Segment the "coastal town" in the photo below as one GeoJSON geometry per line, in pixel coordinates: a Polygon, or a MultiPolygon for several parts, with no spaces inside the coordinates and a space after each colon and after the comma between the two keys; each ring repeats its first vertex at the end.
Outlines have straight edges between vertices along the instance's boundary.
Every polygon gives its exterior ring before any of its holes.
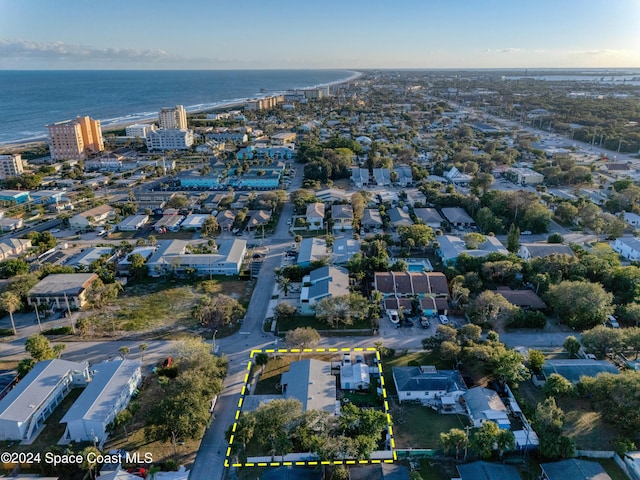
{"type": "Polygon", "coordinates": [[[188,112],[183,105],[158,105],[157,119],[102,128],[100,120],[83,115],[46,125],[47,141],[0,146],[0,436],[2,472],[13,478],[110,479],[335,479],[640,480],[640,239],[640,79],[598,72],[577,76],[567,72],[363,70],[342,83],[284,92],[272,92],[207,111],[188,112]]]}

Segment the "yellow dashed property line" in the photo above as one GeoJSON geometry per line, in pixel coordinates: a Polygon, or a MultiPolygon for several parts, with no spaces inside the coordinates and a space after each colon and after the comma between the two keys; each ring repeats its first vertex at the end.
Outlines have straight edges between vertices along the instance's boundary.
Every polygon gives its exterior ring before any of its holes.
{"type": "Polygon", "coordinates": [[[265,466],[265,467],[269,465],[265,462],[259,462],[257,465],[260,467],[265,466]]]}
{"type": "Polygon", "coordinates": [[[247,370],[250,370],[251,368],[252,363],[250,360],[247,364],[247,370]]]}
{"type": "Polygon", "coordinates": [[[332,465],[342,465],[344,462],[340,460],[332,462],[332,465]]]}
{"type": "Polygon", "coordinates": [[[236,420],[238,420],[239,419],[240,411],[241,410],[236,410],[235,419],[236,420]]]}
{"type": "Polygon", "coordinates": [[[299,461],[295,462],[295,465],[298,466],[302,466],[306,465],[306,462],[297,462],[299,461]]]}
{"type": "Polygon", "coordinates": [[[388,411],[389,409],[388,403],[386,399],[384,402],[384,407],[385,411],[388,411]]]}
{"type": "Polygon", "coordinates": [[[387,413],[387,418],[389,425],[391,422],[391,417],[389,413],[387,413]]]}
{"type": "Polygon", "coordinates": [[[351,465],[357,464],[356,463],[356,461],[354,460],[348,460],[347,459],[346,464],[351,465]]]}
{"type": "Polygon", "coordinates": [[[342,347],[341,351],[346,352],[352,351],[351,350],[351,348],[345,348],[347,347],[343,348],[342,347]]]}
{"type": "Polygon", "coordinates": [[[260,353],[263,351],[261,350],[257,350],[253,349],[255,350],[251,350],[250,354],[250,358],[253,358],[255,354],[260,353]]]}
{"type": "Polygon", "coordinates": [[[390,436],[393,436],[393,426],[391,425],[388,426],[390,436]]]}
{"type": "Polygon", "coordinates": [[[238,402],[238,409],[241,409],[241,407],[243,403],[243,397],[241,397],[238,402]]]}
{"type": "Polygon", "coordinates": [[[227,451],[226,456],[229,457],[231,453],[231,447],[230,445],[227,449],[227,451]]]}
{"type": "Polygon", "coordinates": [[[356,352],[360,351],[358,352],[364,351],[364,348],[360,347],[357,347],[353,348],[353,351],[358,351],[356,352]]]}
{"type": "Polygon", "coordinates": [[[280,466],[281,463],[279,462],[272,462],[268,465],[273,466],[280,466]]]}
{"type": "Polygon", "coordinates": [[[332,463],[329,461],[321,461],[321,465],[329,465],[332,463]]]}
{"type": "Polygon", "coordinates": [[[370,463],[374,464],[378,464],[381,463],[381,460],[377,459],[373,459],[375,460],[370,460],[370,463]]]}
{"type": "Polygon", "coordinates": [[[376,348],[372,347],[367,347],[366,350],[369,351],[374,351],[378,352],[378,350],[376,348]]]}
{"type": "Polygon", "coordinates": [[[283,462],[283,464],[281,465],[286,466],[292,466],[293,464],[293,462],[283,462]]]}
{"type": "Polygon", "coordinates": [[[382,364],[379,363],[378,367],[380,375],[382,375],[383,369],[382,364]]]}
{"type": "Polygon", "coordinates": [[[329,348],[329,350],[328,348],[329,352],[336,352],[340,350],[337,348],[329,348]]]}
{"type": "Polygon", "coordinates": [[[246,373],[245,376],[244,383],[246,384],[248,381],[249,377],[249,373],[246,373]]]}
{"type": "Polygon", "coordinates": [[[262,353],[274,353],[275,351],[275,349],[267,349],[262,353]]]}
{"type": "Polygon", "coordinates": [[[359,460],[358,463],[363,464],[367,464],[371,462],[368,460],[359,460]]]}
{"type": "Polygon", "coordinates": [[[380,378],[381,382],[381,386],[384,387],[384,378],[382,375],[380,378]]]}
{"type": "Polygon", "coordinates": [[[241,395],[245,395],[246,388],[246,384],[244,385],[243,386],[241,391],[241,395]]]}
{"type": "Polygon", "coordinates": [[[224,467],[227,468],[229,467],[229,462],[226,458],[224,462],[224,467]]]}
{"type": "Polygon", "coordinates": [[[234,437],[233,433],[230,437],[229,441],[229,445],[232,445],[233,443],[234,437]]]}
{"type": "Polygon", "coordinates": [[[303,348],[303,352],[307,353],[308,352],[314,352],[314,349],[309,348],[305,348],[304,350],[303,348]]]}
{"type": "Polygon", "coordinates": [[[287,349],[278,349],[278,353],[287,353],[290,351],[287,349]]]}
{"type": "Polygon", "coordinates": [[[395,440],[392,438],[390,438],[392,450],[393,449],[395,448],[395,440]]]}
{"type": "Polygon", "coordinates": [[[393,463],[395,459],[395,451],[394,453],[394,459],[386,459],[385,458],[384,463],[393,463]]]}
{"type": "Polygon", "coordinates": [[[244,464],[244,466],[248,467],[252,467],[255,466],[255,463],[251,462],[249,463],[244,464]]]}
{"type": "Polygon", "coordinates": [[[295,353],[300,353],[301,350],[297,348],[293,348],[295,349],[290,349],[290,352],[295,353]]]}
{"type": "Polygon", "coordinates": [[[232,427],[232,432],[235,433],[236,431],[237,426],[237,422],[234,422],[233,426],[232,427]]]}
{"type": "Polygon", "coordinates": [[[310,466],[314,466],[318,465],[318,462],[316,461],[309,461],[308,464],[310,466]]]}
{"type": "Polygon", "coordinates": [[[318,348],[317,347],[316,352],[324,352],[327,350],[324,348],[318,348]]]}

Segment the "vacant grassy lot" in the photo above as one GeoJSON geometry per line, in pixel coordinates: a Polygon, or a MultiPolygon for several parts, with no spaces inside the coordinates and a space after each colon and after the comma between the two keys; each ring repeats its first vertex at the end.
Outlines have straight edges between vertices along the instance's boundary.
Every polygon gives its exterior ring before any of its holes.
{"type": "Polygon", "coordinates": [[[458,415],[446,415],[440,414],[427,407],[411,403],[405,403],[399,404],[393,400],[390,407],[394,426],[395,443],[397,448],[440,449],[439,437],[441,432],[446,432],[453,428],[464,428],[468,423],[467,417],[458,415]]]}
{"type": "MultiPolygon", "coordinates": [[[[132,332],[143,333],[195,329],[199,327],[198,322],[191,316],[191,309],[203,296],[221,293],[231,296],[244,305],[248,304],[252,291],[252,283],[228,277],[215,277],[210,280],[179,284],[171,281],[156,281],[127,286],[125,290],[118,298],[99,312],[94,312],[90,315],[91,327],[89,335],[102,336],[120,336],[132,332]]],[[[218,337],[224,336],[224,332],[220,331],[218,337]]]]}
{"type": "MultiPolygon", "coordinates": [[[[564,434],[573,439],[576,445],[576,449],[585,450],[615,450],[617,436],[614,429],[603,420],[601,413],[593,409],[588,399],[576,397],[556,399],[558,405],[565,413],[564,434]]],[[[535,387],[530,381],[521,383],[518,389],[519,402],[525,413],[530,419],[538,403],[543,402],[545,398],[542,390],[535,387]]]]}

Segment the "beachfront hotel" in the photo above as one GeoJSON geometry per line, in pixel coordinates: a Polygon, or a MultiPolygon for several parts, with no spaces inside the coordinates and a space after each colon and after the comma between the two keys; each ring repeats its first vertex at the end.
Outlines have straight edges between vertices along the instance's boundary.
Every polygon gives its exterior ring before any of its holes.
{"type": "Polygon", "coordinates": [[[182,105],[177,105],[173,108],[169,107],[161,109],[159,113],[159,124],[161,129],[174,129],[183,130],[187,129],[187,122],[186,111],[182,105]]]}
{"type": "Polygon", "coordinates": [[[20,154],[9,154],[7,155],[0,155],[0,180],[2,180],[13,177],[21,175],[23,172],[23,163],[20,154]]]}
{"type": "Polygon", "coordinates": [[[52,160],[85,160],[89,154],[98,153],[104,150],[100,121],[87,117],[79,117],[75,120],[69,120],[46,126],[49,136],[51,156],[52,160]]]}

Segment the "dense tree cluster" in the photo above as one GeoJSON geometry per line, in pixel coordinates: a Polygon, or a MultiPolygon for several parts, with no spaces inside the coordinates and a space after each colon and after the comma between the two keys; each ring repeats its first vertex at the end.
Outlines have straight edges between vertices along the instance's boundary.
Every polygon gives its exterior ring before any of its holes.
{"type": "Polygon", "coordinates": [[[301,403],[294,399],[281,399],[262,404],[254,411],[244,413],[239,419],[235,433],[234,452],[241,455],[250,442],[254,441],[271,456],[284,455],[293,452],[311,451],[318,455],[321,460],[356,459],[368,459],[371,453],[376,450],[382,439],[382,433],[387,424],[386,414],[382,411],[371,409],[359,408],[352,404],[342,405],[339,417],[321,410],[308,410],[303,412],[301,403]]]}

